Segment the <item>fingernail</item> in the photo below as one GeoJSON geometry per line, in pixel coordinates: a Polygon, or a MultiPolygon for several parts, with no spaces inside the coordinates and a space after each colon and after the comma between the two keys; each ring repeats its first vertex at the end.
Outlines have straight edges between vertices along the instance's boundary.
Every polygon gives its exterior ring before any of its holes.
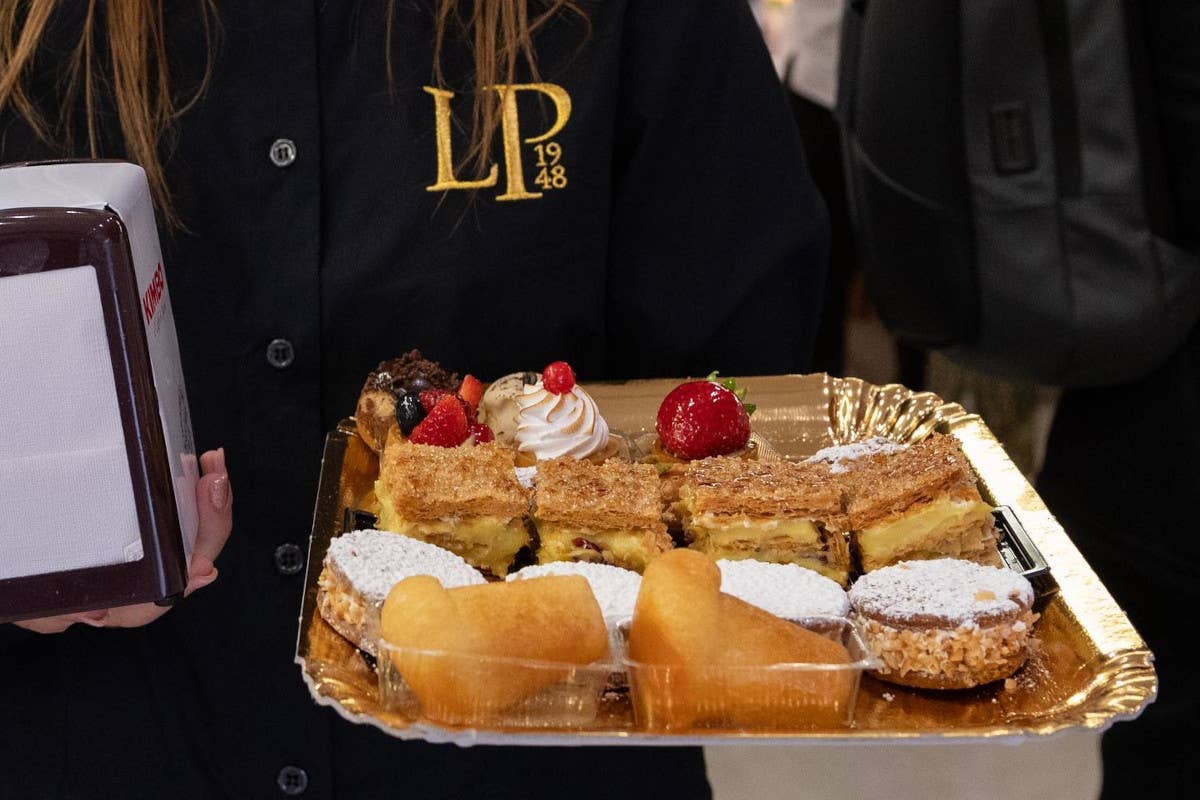
{"type": "Polygon", "coordinates": [[[230,490],[228,478],[225,474],[215,479],[210,486],[210,501],[213,507],[219,511],[225,509],[229,502],[230,494],[230,490]]]}

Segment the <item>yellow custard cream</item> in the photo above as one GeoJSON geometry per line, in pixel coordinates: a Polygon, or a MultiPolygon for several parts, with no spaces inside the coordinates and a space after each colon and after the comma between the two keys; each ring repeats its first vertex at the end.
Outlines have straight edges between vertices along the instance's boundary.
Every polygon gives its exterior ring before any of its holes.
{"type": "Polygon", "coordinates": [[[896,519],[876,524],[857,532],[855,536],[864,571],[868,571],[888,565],[902,559],[954,556],[971,558],[995,544],[992,528],[991,507],[981,501],[944,498],[927,504],[896,519]]]}
{"type": "Polygon", "coordinates": [[[718,517],[714,515],[691,516],[687,527],[697,541],[706,540],[711,548],[727,547],[737,542],[756,541],[766,538],[773,539],[790,539],[800,546],[819,547],[821,543],[820,531],[812,521],[801,519],[776,519],[741,517],[718,517]]]}
{"type": "Polygon", "coordinates": [[[477,568],[487,569],[497,577],[505,576],[517,552],[531,542],[523,518],[509,519],[483,516],[479,517],[416,521],[405,519],[397,514],[387,498],[380,496],[379,529],[409,536],[442,547],[455,553],[477,568]]]}
{"type": "Polygon", "coordinates": [[[537,560],[542,564],[560,561],[587,561],[608,563],[641,573],[651,559],[670,548],[670,539],[665,534],[635,529],[613,530],[596,530],[588,528],[570,527],[559,524],[536,520],[540,543],[537,560]]]}
{"type": "Polygon", "coordinates": [[[844,545],[838,548],[826,542],[818,525],[807,519],[786,519],[686,513],[690,506],[689,498],[684,497],[685,527],[693,539],[689,547],[711,555],[715,558],[736,559],[752,558],[771,563],[792,563],[815,571],[844,585],[849,581],[849,554],[844,545]]]}

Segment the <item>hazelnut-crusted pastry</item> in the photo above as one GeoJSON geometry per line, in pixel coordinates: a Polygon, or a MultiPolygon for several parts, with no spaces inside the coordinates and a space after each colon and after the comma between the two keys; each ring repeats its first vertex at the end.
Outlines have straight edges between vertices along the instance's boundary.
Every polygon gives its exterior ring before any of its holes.
{"type": "Polygon", "coordinates": [[[936,434],[904,449],[881,452],[846,463],[847,468],[837,476],[846,494],[846,524],[851,533],[851,542],[865,573],[904,560],[952,557],[997,566],[1002,563],[996,545],[996,533],[991,508],[979,494],[972,469],[955,438],[936,434]]]}
{"type": "Polygon", "coordinates": [[[460,385],[458,374],[448,372],[438,364],[423,357],[419,350],[414,349],[397,358],[382,362],[368,374],[356,405],[355,418],[357,429],[363,440],[377,453],[383,450],[389,429],[396,424],[396,409],[397,395],[406,392],[417,392],[431,388],[454,392],[460,385]]]}
{"type": "Polygon", "coordinates": [[[446,587],[480,584],[486,582],[481,573],[452,552],[416,539],[386,531],[362,530],[346,533],[331,540],[318,581],[317,607],[322,617],[341,635],[366,652],[376,654],[379,631],[380,608],[392,586],[405,578],[415,575],[429,575],[437,578],[446,587]]]}
{"type": "Polygon", "coordinates": [[[753,559],[778,563],[792,563],[815,570],[845,586],[850,572],[850,555],[846,540],[838,527],[841,511],[841,491],[825,466],[748,460],[732,456],[696,460],[686,469],[675,508],[691,547],[722,559],[753,559]]]}
{"type": "Polygon", "coordinates": [[[1027,660],[1031,631],[1038,616],[1032,612],[1033,590],[1026,578],[1008,569],[990,567],[955,559],[902,562],[861,576],[848,593],[867,645],[883,665],[873,672],[879,678],[902,685],[933,689],[959,689],[973,687],[1011,676],[1027,660]]]}
{"type": "Polygon", "coordinates": [[[537,554],[539,563],[559,561],[598,561],[641,572],[652,559],[671,548],[672,543],[662,519],[657,472],[653,467],[611,459],[601,464],[567,458],[540,462],[536,481],[533,518],[540,542],[537,554]]]}
{"type": "Polygon", "coordinates": [[[417,444],[393,437],[380,457],[380,476],[375,486],[380,509],[378,527],[430,542],[462,556],[468,563],[503,578],[518,551],[531,541],[525,523],[529,497],[516,478],[512,451],[492,444],[447,448],[417,444]]]}

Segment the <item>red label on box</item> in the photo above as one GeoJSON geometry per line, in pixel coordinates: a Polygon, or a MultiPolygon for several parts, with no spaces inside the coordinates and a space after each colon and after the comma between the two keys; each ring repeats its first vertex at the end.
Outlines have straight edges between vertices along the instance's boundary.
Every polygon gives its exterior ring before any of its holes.
{"type": "Polygon", "coordinates": [[[147,325],[151,322],[161,300],[165,285],[161,261],[159,262],[152,277],[149,285],[142,298],[142,303],[147,325]]]}

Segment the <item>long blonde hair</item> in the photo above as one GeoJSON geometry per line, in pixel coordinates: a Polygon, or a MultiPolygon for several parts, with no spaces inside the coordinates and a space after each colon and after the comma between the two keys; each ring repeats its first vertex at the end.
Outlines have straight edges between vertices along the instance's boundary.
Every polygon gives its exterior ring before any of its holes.
{"type": "MultiPolygon", "coordinates": [[[[173,95],[164,34],[163,0],[0,0],[0,110],[11,106],[42,141],[61,147],[65,153],[96,158],[102,155],[97,107],[103,91],[109,94],[117,113],[126,157],[144,167],[161,216],[172,227],[180,226],[164,174],[164,144],[178,119],[203,97],[220,31],[214,0],[198,0],[208,58],[201,83],[182,96],[173,95]],[[57,8],[68,2],[87,2],[80,36],[70,54],[59,96],[57,118],[49,119],[30,96],[27,83],[44,34],[57,8]],[[86,150],[75,139],[77,106],[82,98],[86,150]],[[106,32],[109,61],[104,65],[97,55],[97,36],[100,28],[106,32]]],[[[441,87],[446,83],[440,60],[447,39],[461,37],[472,49],[474,60],[474,95],[470,144],[463,159],[482,174],[487,168],[500,115],[497,93],[484,90],[500,82],[513,83],[520,62],[537,78],[533,35],[560,12],[572,12],[586,23],[587,17],[574,0],[436,0],[433,81],[441,87]]],[[[391,42],[396,0],[387,0],[387,79],[392,80],[391,42]]]]}

